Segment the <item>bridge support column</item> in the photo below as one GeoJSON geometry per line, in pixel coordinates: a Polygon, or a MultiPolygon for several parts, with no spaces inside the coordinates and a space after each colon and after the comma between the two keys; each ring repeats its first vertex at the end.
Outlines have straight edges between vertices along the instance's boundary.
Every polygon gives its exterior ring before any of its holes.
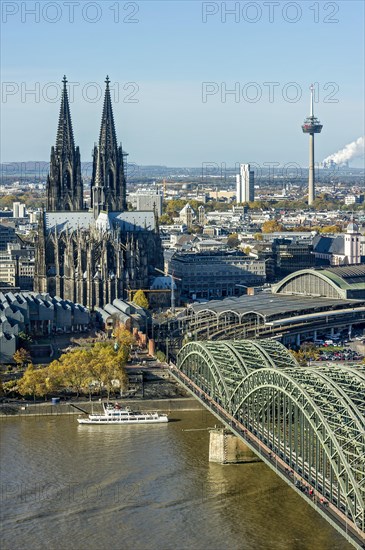
{"type": "Polygon", "coordinates": [[[260,460],[242,440],[224,428],[217,428],[210,431],[209,461],[224,464],[230,463],[255,462],[260,460]]]}

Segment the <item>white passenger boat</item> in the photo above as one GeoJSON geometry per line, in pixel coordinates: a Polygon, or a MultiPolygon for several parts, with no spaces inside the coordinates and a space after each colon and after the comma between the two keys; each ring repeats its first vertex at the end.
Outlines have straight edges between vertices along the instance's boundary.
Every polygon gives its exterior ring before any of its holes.
{"type": "Polygon", "coordinates": [[[123,407],[118,404],[109,404],[103,403],[104,412],[100,414],[91,414],[86,418],[78,418],[78,424],[140,424],[163,423],[168,422],[168,418],[167,414],[160,414],[156,412],[133,411],[128,407],[123,407]]]}

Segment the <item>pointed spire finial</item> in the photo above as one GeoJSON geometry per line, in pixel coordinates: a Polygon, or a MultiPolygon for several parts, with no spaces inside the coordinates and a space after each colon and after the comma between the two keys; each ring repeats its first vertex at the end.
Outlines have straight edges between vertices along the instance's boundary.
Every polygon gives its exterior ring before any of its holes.
{"type": "Polygon", "coordinates": [[[106,85],[104,100],[103,110],[102,115],[102,120],[99,141],[99,146],[103,154],[109,149],[115,151],[117,150],[117,142],[112,108],[111,95],[109,85],[110,80],[108,76],[107,76],[105,81],[106,85]]]}
{"type": "Polygon", "coordinates": [[[56,138],[56,150],[60,151],[64,150],[64,151],[68,150],[72,151],[75,149],[72,126],[70,110],[68,96],[67,87],[66,85],[68,81],[65,75],[62,80],[63,84],[63,88],[61,102],[57,135],[56,138]]]}

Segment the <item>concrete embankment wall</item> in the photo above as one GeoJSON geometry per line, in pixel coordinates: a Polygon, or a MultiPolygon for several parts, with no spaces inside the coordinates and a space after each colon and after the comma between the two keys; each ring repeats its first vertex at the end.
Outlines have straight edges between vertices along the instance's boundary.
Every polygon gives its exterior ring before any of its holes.
{"type": "MultiPolygon", "coordinates": [[[[49,403],[4,403],[0,405],[0,418],[18,417],[41,416],[80,415],[83,413],[71,406],[69,400],[56,405],[49,403]]],[[[199,410],[203,408],[201,404],[196,400],[192,398],[176,398],[172,399],[119,400],[118,402],[124,406],[129,406],[132,410],[153,411],[182,411],[199,410]]],[[[76,402],[72,403],[90,413],[92,412],[97,413],[102,411],[102,404],[98,401],[84,401],[76,402]]]]}

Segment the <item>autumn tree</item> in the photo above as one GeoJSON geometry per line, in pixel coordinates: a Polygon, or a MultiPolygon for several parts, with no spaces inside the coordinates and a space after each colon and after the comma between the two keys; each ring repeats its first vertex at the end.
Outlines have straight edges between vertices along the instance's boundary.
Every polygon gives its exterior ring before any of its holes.
{"type": "Polygon", "coordinates": [[[301,346],[299,350],[297,351],[290,350],[292,354],[298,362],[300,366],[307,366],[309,361],[316,360],[318,359],[320,354],[318,350],[314,344],[305,342],[301,346]]]}
{"type": "Polygon", "coordinates": [[[18,385],[18,390],[21,395],[26,396],[32,396],[35,402],[36,396],[41,397],[45,396],[47,394],[48,390],[46,382],[47,369],[35,369],[33,364],[30,363],[24,373],[23,377],[19,380],[18,385]]]}
{"type": "Polygon", "coordinates": [[[87,349],[76,349],[61,355],[60,359],[53,361],[47,368],[37,369],[30,363],[19,382],[18,388],[20,395],[31,395],[34,399],[58,391],[66,389],[76,392],[77,398],[82,393],[91,393],[93,385],[97,385],[100,395],[105,389],[109,398],[111,392],[116,388],[125,389],[128,382],[125,366],[129,356],[129,349],[132,336],[120,332],[121,344],[116,351],[111,343],[100,342],[87,349]]]}
{"type": "Polygon", "coordinates": [[[20,348],[14,353],[13,358],[15,362],[19,368],[24,368],[31,360],[30,352],[23,348],[20,348]]]}
{"type": "Polygon", "coordinates": [[[143,290],[138,290],[135,294],[133,298],[133,303],[137,304],[136,305],[145,309],[148,309],[149,307],[149,303],[147,298],[143,290]]]}
{"type": "Polygon", "coordinates": [[[125,327],[122,323],[118,323],[114,329],[113,334],[113,336],[118,344],[119,347],[124,346],[128,348],[128,349],[133,345],[135,344],[135,338],[131,332],[127,329],[125,327]]]}
{"type": "Polygon", "coordinates": [[[263,223],[262,228],[262,232],[265,233],[270,233],[283,231],[284,229],[283,225],[281,224],[276,220],[268,220],[263,223]]]}
{"type": "Polygon", "coordinates": [[[49,393],[58,392],[62,390],[66,387],[64,381],[64,375],[61,364],[55,359],[45,370],[45,379],[47,388],[49,393]]]}
{"type": "Polygon", "coordinates": [[[100,395],[104,387],[107,392],[108,400],[112,390],[114,389],[116,384],[122,389],[126,387],[127,383],[127,375],[124,367],[128,358],[129,351],[124,345],[116,351],[109,343],[96,343],[93,348],[90,362],[88,367],[90,372],[90,377],[98,384],[100,393],[100,395]]]}
{"type": "Polygon", "coordinates": [[[60,359],[52,362],[49,367],[49,374],[50,384],[55,392],[56,388],[61,389],[68,388],[73,391],[75,391],[78,397],[81,391],[88,388],[90,376],[90,370],[89,366],[92,359],[92,349],[75,349],[65,354],[61,355],[60,359]]]}
{"type": "Polygon", "coordinates": [[[321,228],[320,227],[320,232],[324,234],[329,233],[341,233],[342,231],[342,230],[341,226],[337,225],[332,225],[328,226],[325,226],[321,228]]]}
{"type": "Polygon", "coordinates": [[[14,379],[10,380],[9,380],[3,383],[2,387],[3,387],[4,394],[9,395],[15,396],[17,394],[18,390],[18,381],[14,379]]]}

